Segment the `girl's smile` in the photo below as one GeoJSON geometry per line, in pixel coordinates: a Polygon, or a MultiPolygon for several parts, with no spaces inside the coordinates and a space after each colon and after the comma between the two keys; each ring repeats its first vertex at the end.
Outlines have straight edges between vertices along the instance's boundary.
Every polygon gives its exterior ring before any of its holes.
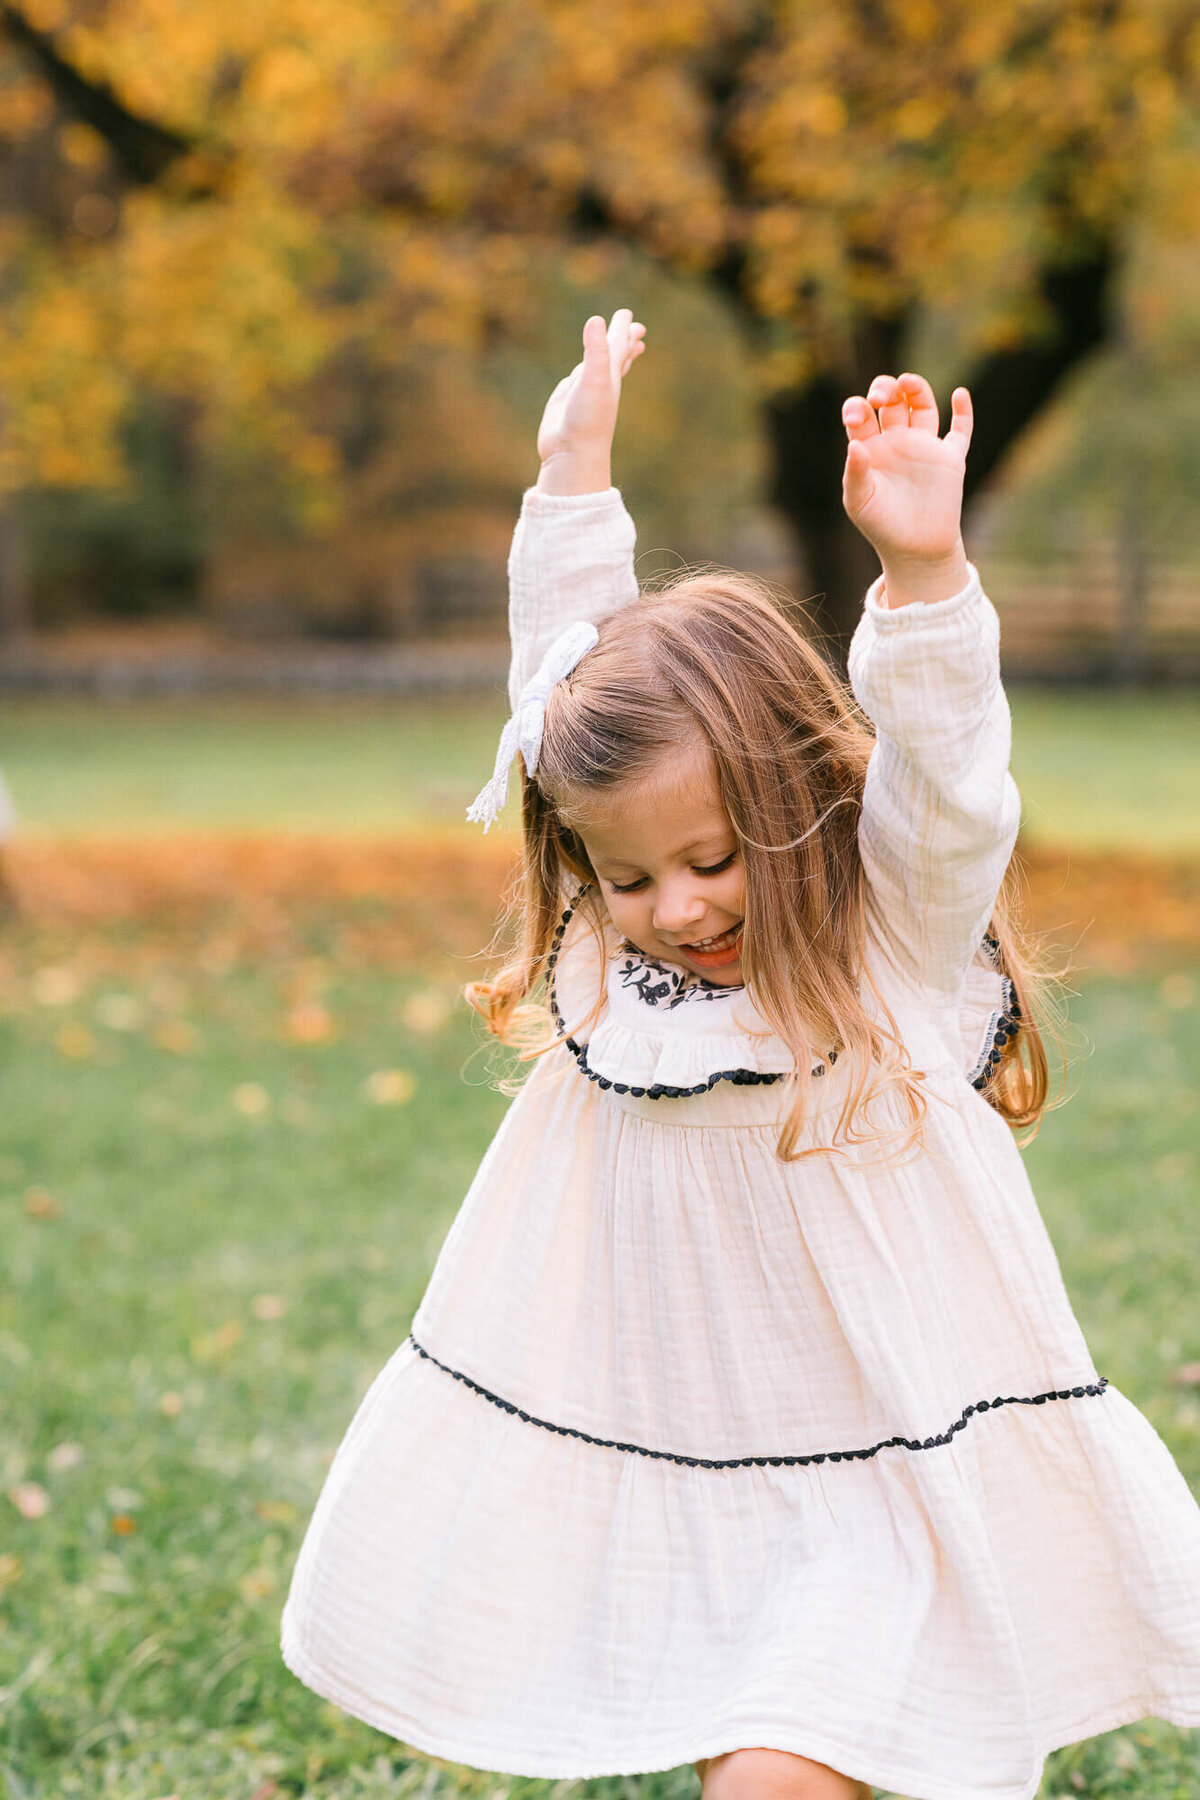
{"type": "Polygon", "coordinates": [[[722,803],[711,755],[706,745],[696,744],[667,759],[644,778],[589,797],[586,815],[575,818],[614,926],[645,955],[681,966],[719,985],[740,985],[744,900],[744,869],[737,837],[722,803]]]}
{"type": "Polygon", "coordinates": [[[680,953],[685,954],[690,961],[708,969],[714,969],[740,965],[742,926],[741,922],[726,932],[700,942],[678,946],[680,953]]]}

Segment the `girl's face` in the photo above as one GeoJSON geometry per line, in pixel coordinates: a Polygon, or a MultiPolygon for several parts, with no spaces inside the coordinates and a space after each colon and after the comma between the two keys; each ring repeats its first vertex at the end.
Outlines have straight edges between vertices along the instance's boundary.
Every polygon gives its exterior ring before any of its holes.
{"type": "Polygon", "coordinates": [[[741,984],[741,944],[744,913],[744,869],[738,840],[722,804],[711,753],[704,745],[663,761],[646,778],[589,795],[586,815],[575,820],[615,928],[646,955],[681,967],[720,986],[741,984]]]}

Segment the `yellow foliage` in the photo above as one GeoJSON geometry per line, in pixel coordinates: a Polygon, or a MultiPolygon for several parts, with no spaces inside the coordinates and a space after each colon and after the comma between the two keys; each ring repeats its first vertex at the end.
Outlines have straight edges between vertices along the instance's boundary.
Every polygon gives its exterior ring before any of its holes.
{"type": "Polygon", "coordinates": [[[109,150],[105,139],[91,126],[81,121],[68,120],[59,128],[58,143],[62,154],[69,163],[82,170],[92,171],[102,169],[109,161],[109,150]]]}
{"type": "MultiPolygon", "coordinates": [[[[309,0],[116,0],[70,13],[63,0],[25,0],[26,14],[88,78],[106,84],[132,111],[184,135],[193,146],[154,190],[127,194],[118,217],[109,193],[78,188],[112,160],[91,127],[61,118],[56,153],[76,187],[57,237],[33,226],[8,244],[9,294],[0,323],[0,380],[8,421],[0,443],[2,482],[115,480],[119,425],[134,393],[148,385],[191,400],[211,440],[243,434],[287,460],[316,515],[335,511],[341,459],[333,439],[305,418],[305,390],[349,351],[390,368],[425,345],[469,345],[487,318],[519,304],[522,233],[552,233],[573,217],[581,191],[597,197],[618,229],[683,270],[739,267],[742,296],[792,340],[770,349],[775,368],[812,368],[837,355],[860,316],[914,303],[969,304],[991,340],[1028,326],[1024,297],[1063,220],[1108,235],[1137,213],[1164,231],[1195,231],[1200,204],[1190,158],[1200,41],[1188,0],[1055,1],[877,0],[869,31],[849,0],[779,0],[759,10],[735,0],[523,0],[518,8],[461,0],[309,0]]],[[[51,91],[11,47],[0,62],[0,137],[26,144],[55,114],[51,91]]]]}
{"type": "Polygon", "coordinates": [[[68,0],[25,0],[22,9],[24,15],[35,29],[41,32],[51,34],[57,32],[66,22],[70,11],[68,0]]]}
{"type": "Polygon", "coordinates": [[[0,136],[10,140],[22,141],[46,125],[54,114],[54,97],[48,83],[39,77],[28,75],[21,71],[12,71],[10,79],[0,84],[0,136]]]}

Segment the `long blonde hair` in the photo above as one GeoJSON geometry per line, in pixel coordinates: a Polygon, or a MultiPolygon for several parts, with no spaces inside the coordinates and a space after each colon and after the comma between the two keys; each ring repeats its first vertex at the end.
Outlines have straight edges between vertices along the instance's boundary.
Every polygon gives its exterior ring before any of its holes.
{"type": "MultiPolygon", "coordinates": [[[[834,1147],[875,1137],[861,1110],[876,1092],[897,1087],[907,1099],[907,1140],[918,1134],[927,1101],[894,1029],[870,1019],[860,991],[865,947],[865,881],[857,828],[873,734],[849,691],[758,581],[724,573],[681,578],[602,622],[598,643],[549,697],[536,780],[522,772],[524,857],[517,911],[520,935],[514,956],[491,982],[475,984],[468,994],[494,1034],[531,1054],[529,998],[543,977],[567,896],[585,884],[581,907],[599,930],[604,916],[595,874],[575,819],[590,792],[644,776],[661,757],[698,736],[711,751],[724,806],[740,844],[746,878],[742,975],[752,1003],[794,1054],[795,1066],[777,1147],[782,1160],[795,1160],[810,1099],[812,1061],[834,1047],[854,1071],[831,1141],[834,1147]]],[[[985,1084],[986,1099],[1014,1126],[1035,1124],[1048,1100],[1048,1064],[1034,1010],[1037,985],[1006,884],[990,923],[995,965],[1013,982],[1022,1022],[985,1084]]]]}

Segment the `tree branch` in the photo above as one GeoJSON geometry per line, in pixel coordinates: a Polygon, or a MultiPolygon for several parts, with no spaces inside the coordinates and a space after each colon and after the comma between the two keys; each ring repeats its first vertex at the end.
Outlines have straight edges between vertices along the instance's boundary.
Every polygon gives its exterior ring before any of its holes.
{"type": "Polygon", "coordinates": [[[64,109],[94,128],[107,142],[129,180],[145,187],[160,179],[171,165],[194,148],[182,135],[139,116],[126,107],[107,84],[88,80],[57,50],[52,34],[37,30],[15,6],[0,3],[0,28],[16,45],[30,53],[64,109]]]}
{"type": "Polygon", "coordinates": [[[1073,262],[1045,270],[1040,283],[1041,295],[1053,321],[1048,335],[986,357],[971,373],[967,382],[974,400],[976,423],[966,475],[965,494],[968,499],[985,484],[1023,429],[1047,404],[1063,380],[1108,338],[1110,326],[1108,302],[1117,259],[1112,245],[1105,243],[1073,262]]]}

